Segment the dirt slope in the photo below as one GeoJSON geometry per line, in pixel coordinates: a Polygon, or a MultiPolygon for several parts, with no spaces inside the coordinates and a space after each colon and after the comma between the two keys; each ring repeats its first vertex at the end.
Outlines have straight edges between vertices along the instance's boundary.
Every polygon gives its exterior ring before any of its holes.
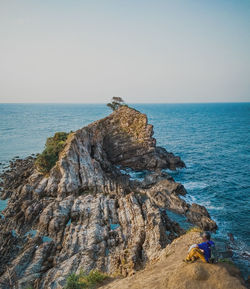
{"type": "Polygon", "coordinates": [[[190,245],[201,241],[198,233],[192,232],[184,235],[177,239],[163,250],[161,257],[153,263],[149,265],[142,271],[138,272],[134,275],[123,279],[118,279],[100,288],[105,289],[167,289],[212,289],[241,289],[246,288],[243,281],[240,276],[239,270],[235,266],[228,264],[206,264],[198,261],[191,264],[187,264],[182,261],[190,245]]]}

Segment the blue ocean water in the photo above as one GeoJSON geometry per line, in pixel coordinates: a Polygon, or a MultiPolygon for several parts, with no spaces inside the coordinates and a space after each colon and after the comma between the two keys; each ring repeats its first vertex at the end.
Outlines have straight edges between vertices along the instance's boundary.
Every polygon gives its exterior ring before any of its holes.
{"type": "MultiPolygon", "coordinates": [[[[250,247],[250,113],[250,103],[229,103],[225,104],[131,104],[135,108],[148,115],[149,120],[154,126],[154,135],[157,140],[157,144],[181,156],[188,168],[171,172],[176,181],[183,183],[189,193],[187,199],[206,206],[213,219],[217,222],[219,229],[216,235],[224,239],[228,238],[226,233],[232,233],[236,240],[234,260],[240,267],[245,276],[249,275],[250,247]]],[[[57,131],[66,131],[75,130],[84,126],[91,122],[107,115],[111,111],[103,104],[0,104],[0,163],[2,168],[15,156],[25,157],[33,153],[41,152],[47,137],[52,135],[57,131]]],[[[0,212],[7,203],[0,201],[0,212]]]]}

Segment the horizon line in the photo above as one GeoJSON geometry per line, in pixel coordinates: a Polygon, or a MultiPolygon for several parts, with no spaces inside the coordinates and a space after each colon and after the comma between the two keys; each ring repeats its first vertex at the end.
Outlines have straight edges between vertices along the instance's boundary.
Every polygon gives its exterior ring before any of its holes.
{"type": "MultiPolygon", "coordinates": [[[[227,104],[234,103],[250,103],[250,99],[249,101],[226,101],[212,102],[214,101],[208,102],[128,102],[126,103],[125,101],[125,104],[224,104],[229,103],[227,104]]],[[[108,102],[0,102],[0,104],[106,104],[110,102],[108,102]]]]}

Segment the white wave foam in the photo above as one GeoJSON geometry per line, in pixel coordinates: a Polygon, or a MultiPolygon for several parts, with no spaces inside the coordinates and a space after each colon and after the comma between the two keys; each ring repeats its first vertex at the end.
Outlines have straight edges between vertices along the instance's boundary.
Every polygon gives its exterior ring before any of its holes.
{"type": "Polygon", "coordinates": [[[202,202],[202,206],[203,205],[209,210],[223,210],[224,208],[224,206],[220,206],[212,205],[210,201],[204,201],[206,202],[202,202]]]}
{"type": "Polygon", "coordinates": [[[199,189],[203,189],[209,186],[207,185],[209,184],[207,184],[203,182],[194,182],[190,181],[192,182],[187,182],[182,184],[184,185],[185,189],[190,190],[199,189]]]}
{"type": "Polygon", "coordinates": [[[187,194],[184,196],[179,195],[180,198],[184,200],[188,203],[191,204],[197,202],[197,200],[194,196],[187,194]]]}
{"type": "Polygon", "coordinates": [[[211,210],[223,210],[224,208],[224,206],[220,206],[212,205],[210,201],[205,201],[199,198],[193,196],[189,194],[184,195],[186,196],[180,196],[180,198],[181,198],[186,201],[186,202],[190,204],[195,203],[202,205],[206,207],[206,209],[211,210]]]}

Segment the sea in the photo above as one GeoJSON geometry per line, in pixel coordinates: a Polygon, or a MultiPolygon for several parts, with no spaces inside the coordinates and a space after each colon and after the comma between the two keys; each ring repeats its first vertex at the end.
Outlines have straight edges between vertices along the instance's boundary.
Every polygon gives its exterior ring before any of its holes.
{"type": "MultiPolygon", "coordinates": [[[[228,233],[234,236],[235,242],[232,246],[234,262],[238,265],[245,278],[250,275],[250,103],[221,103],[187,104],[138,104],[128,104],[146,114],[150,123],[154,125],[154,136],[157,141],[157,145],[161,146],[181,157],[187,168],[174,171],[168,171],[176,180],[184,185],[188,193],[185,198],[190,203],[195,202],[205,206],[213,219],[217,222],[219,228],[214,237],[229,241],[228,233]]],[[[17,156],[22,158],[42,151],[47,137],[52,136],[55,132],[76,130],[107,115],[112,111],[104,104],[0,104],[0,170],[6,169],[10,160],[17,156]]],[[[9,201],[0,201],[0,214],[9,201]]]]}

